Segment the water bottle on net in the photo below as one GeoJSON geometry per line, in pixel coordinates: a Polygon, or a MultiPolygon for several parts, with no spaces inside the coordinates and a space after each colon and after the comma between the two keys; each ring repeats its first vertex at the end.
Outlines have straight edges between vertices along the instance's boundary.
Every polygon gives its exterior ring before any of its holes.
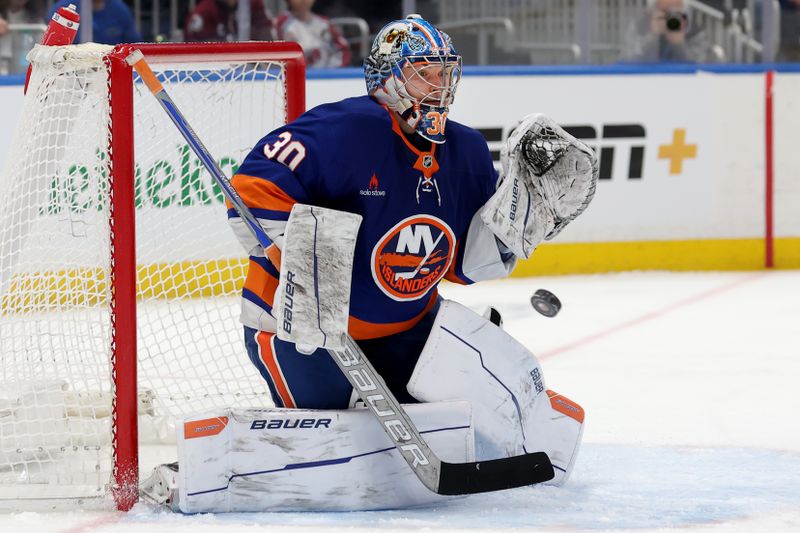
{"type": "MultiPolygon", "coordinates": [[[[80,16],[77,11],[75,3],[67,6],[61,7],[54,13],[42,38],[40,44],[50,46],[58,46],[69,45],[73,43],[78,31],[80,20],[80,16]]],[[[26,94],[33,66],[29,65],[27,71],[24,90],[26,94]]]]}

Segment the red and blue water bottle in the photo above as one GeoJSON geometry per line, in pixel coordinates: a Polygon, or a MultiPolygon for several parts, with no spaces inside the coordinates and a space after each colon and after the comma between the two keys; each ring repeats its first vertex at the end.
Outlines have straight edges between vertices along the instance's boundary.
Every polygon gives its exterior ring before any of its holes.
{"type": "MultiPolygon", "coordinates": [[[[80,20],[80,16],[77,11],[75,4],[69,4],[68,6],[60,7],[53,15],[43,36],[40,44],[50,46],[58,46],[69,45],[73,43],[78,31],[80,20]]],[[[26,76],[24,91],[26,93],[33,65],[29,65],[26,76]]]]}

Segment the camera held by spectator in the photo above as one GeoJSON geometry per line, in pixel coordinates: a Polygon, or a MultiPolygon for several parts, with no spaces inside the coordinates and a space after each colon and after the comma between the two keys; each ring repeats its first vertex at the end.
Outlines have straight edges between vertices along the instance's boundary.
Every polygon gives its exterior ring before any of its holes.
{"type": "Polygon", "coordinates": [[[688,25],[688,14],[681,11],[670,11],[665,13],[665,25],[667,30],[673,32],[685,32],[688,25]]]}
{"type": "Polygon", "coordinates": [[[621,59],[625,61],[644,62],[708,62],[714,60],[712,48],[704,29],[693,24],[686,0],[649,0],[647,11],[638,19],[631,21],[625,35],[624,46],[621,59]]]}

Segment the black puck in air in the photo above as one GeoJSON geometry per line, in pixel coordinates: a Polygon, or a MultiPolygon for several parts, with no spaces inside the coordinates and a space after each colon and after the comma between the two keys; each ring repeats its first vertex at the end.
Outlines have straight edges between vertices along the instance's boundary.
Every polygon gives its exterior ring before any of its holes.
{"type": "Polygon", "coordinates": [[[555,317],[560,310],[562,305],[559,299],[552,293],[544,289],[538,289],[531,298],[531,303],[534,309],[539,313],[547,317],[555,317]]]}

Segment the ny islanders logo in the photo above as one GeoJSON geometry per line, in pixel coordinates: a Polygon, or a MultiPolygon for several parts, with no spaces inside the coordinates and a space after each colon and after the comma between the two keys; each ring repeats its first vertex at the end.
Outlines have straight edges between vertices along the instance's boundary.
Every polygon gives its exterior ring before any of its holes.
{"type": "Polygon", "coordinates": [[[387,296],[397,301],[415,300],[424,296],[446,273],[452,260],[455,248],[455,237],[451,228],[439,218],[428,215],[414,215],[403,220],[384,234],[373,249],[371,260],[372,275],[377,285],[387,296]]]}

